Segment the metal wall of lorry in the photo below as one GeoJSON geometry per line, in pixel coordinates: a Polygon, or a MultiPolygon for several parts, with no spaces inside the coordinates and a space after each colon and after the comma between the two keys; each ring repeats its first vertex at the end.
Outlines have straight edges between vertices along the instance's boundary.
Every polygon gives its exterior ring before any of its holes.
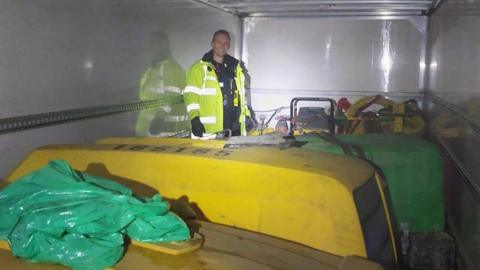
{"type": "MultiPolygon", "coordinates": [[[[0,2],[0,118],[100,105],[137,101],[140,76],[151,63],[152,50],[147,46],[147,37],[151,32],[162,31],[175,59],[186,69],[210,49],[211,34],[220,27],[232,32],[232,54],[239,56],[240,22],[237,17],[188,0],[138,0],[134,1],[118,0],[95,1],[53,0],[39,1],[7,0],[0,2]]],[[[49,143],[91,142],[101,136],[134,135],[136,114],[124,114],[116,116],[4,135],[0,136],[0,178],[4,177],[32,148],[49,143]]]]}
{"type": "Polygon", "coordinates": [[[480,155],[478,150],[480,143],[480,8],[480,0],[445,0],[438,10],[431,16],[428,54],[425,66],[429,71],[426,79],[429,104],[428,108],[431,135],[443,145],[446,151],[453,160],[460,174],[454,174],[447,178],[446,188],[447,200],[447,214],[450,226],[455,233],[456,238],[468,269],[480,269],[480,259],[478,255],[480,248],[480,155]]]}
{"type": "Polygon", "coordinates": [[[244,28],[245,34],[243,58],[247,65],[251,78],[251,91],[253,108],[259,110],[288,105],[291,98],[295,96],[325,96],[334,97],[349,96],[354,99],[367,94],[382,94],[394,97],[415,97],[419,95],[420,61],[424,55],[423,42],[426,35],[426,17],[413,17],[400,19],[364,18],[303,18],[258,18],[254,17],[245,19],[244,28]]]}

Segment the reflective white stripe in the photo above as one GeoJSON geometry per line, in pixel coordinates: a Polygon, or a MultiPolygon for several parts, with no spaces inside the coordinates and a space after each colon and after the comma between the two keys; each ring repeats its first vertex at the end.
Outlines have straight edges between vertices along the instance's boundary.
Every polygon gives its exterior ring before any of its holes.
{"type": "Polygon", "coordinates": [[[200,105],[197,103],[193,103],[188,105],[187,106],[187,112],[189,112],[193,110],[198,110],[200,109],[200,105]]]}
{"type": "Polygon", "coordinates": [[[185,119],[181,116],[166,116],[165,118],[165,122],[180,122],[184,120],[185,119]]]}
{"type": "Polygon", "coordinates": [[[214,88],[205,88],[200,90],[201,92],[200,96],[201,95],[216,95],[217,93],[216,89],[214,88]]]}
{"type": "Polygon", "coordinates": [[[162,94],[164,93],[164,89],[161,87],[151,87],[147,88],[147,91],[153,93],[162,94]]]}
{"type": "Polygon", "coordinates": [[[189,93],[194,93],[198,95],[201,95],[200,89],[198,87],[192,86],[187,86],[185,89],[184,94],[189,93]]]}
{"type": "Polygon", "coordinates": [[[200,121],[204,124],[215,124],[216,122],[216,118],[215,116],[212,116],[208,117],[200,117],[200,121]]]}
{"type": "Polygon", "coordinates": [[[218,81],[217,80],[217,78],[215,77],[210,76],[206,76],[205,79],[206,80],[218,81]]]}
{"type": "Polygon", "coordinates": [[[176,133],[170,132],[160,132],[156,134],[153,134],[149,132],[148,131],[146,135],[145,133],[145,137],[166,137],[174,135],[176,133]]]}
{"type": "Polygon", "coordinates": [[[216,89],[214,88],[206,88],[200,89],[196,87],[192,86],[187,86],[185,89],[184,94],[189,93],[194,93],[198,95],[216,95],[217,93],[216,89]]]}
{"type": "Polygon", "coordinates": [[[166,112],[169,113],[172,111],[172,108],[168,105],[160,107],[166,112]]]}
{"type": "Polygon", "coordinates": [[[204,132],[203,137],[199,137],[195,136],[192,132],[191,134],[191,138],[193,139],[208,140],[212,139],[216,139],[216,134],[205,133],[204,132]]]}
{"type": "Polygon", "coordinates": [[[173,132],[160,132],[160,133],[153,135],[156,137],[168,137],[176,134],[173,132]]]}
{"type": "Polygon", "coordinates": [[[180,88],[176,86],[165,86],[165,91],[172,92],[176,93],[181,94],[182,92],[181,88],[180,88]]]}
{"type": "Polygon", "coordinates": [[[212,140],[216,139],[216,134],[213,134],[205,133],[204,132],[203,137],[199,138],[202,140],[212,140]]]}
{"type": "Polygon", "coordinates": [[[164,121],[169,122],[182,122],[187,120],[188,116],[182,115],[178,116],[168,115],[169,116],[165,116],[164,121]]]}

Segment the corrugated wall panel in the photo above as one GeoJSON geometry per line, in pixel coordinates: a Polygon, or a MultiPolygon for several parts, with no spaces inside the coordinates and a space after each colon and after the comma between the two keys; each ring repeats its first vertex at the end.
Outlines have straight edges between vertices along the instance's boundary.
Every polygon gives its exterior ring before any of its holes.
{"type": "Polygon", "coordinates": [[[293,96],[331,96],[336,97],[344,95],[356,98],[365,94],[383,94],[391,96],[415,96],[421,93],[418,87],[420,68],[419,62],[422,56],[422,39],[425,34],[425,18],[419,17],[405,20],[384,20],[336,18],[247,18],[245,24],[247,46],[243,55],[251,75],[251,85],[252,103],[255,109],[263,109],[287,105],[293,96]]]}

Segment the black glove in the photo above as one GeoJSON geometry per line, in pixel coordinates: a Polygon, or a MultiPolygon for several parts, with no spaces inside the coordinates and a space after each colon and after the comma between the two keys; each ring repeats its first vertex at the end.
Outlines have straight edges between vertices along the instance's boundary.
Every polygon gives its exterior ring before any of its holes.
{"type": "Polygon", "coordinates": [[[198,137],[202,137],[205,130],[204,126],[201,122],[199,118],[200,117],[196,117],[191,120],[192,133],[196,136],[198,137]]]}
{"type": "Polygon", "coordinates": [[[255,128],[255,123],[253,119],[251,117],[247,116],[246,115],[245,120],[246,131],[249,132],[253,129],[255,128]]]}

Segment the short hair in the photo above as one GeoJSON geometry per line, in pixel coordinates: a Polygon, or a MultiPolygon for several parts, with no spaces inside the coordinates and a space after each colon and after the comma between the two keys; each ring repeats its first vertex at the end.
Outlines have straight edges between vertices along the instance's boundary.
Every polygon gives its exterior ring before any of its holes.
{"type": "Polygon", "coordinates": [[[221,29],[219,30],[218,30],[213,34],[212,41],[214,41],[217,36],[222,34],[227,36],[230,42],[230,40],[231,40],[229,32],[225,30],[221,29]]]}

